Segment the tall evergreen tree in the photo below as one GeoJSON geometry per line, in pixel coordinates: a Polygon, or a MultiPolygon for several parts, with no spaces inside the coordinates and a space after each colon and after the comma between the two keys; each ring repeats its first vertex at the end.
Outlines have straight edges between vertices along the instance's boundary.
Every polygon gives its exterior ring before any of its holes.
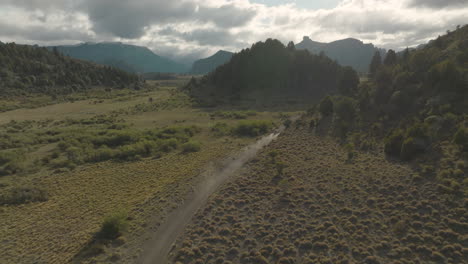
{"type": "Polygon", "coordinates": [[[369,68],[370,77],[373,78],[374,78],[378,69],[382,64],[382,61],[381,56],[379,51],[376,51],[371,61],[369,68]]]}
{"type": "Polygon", "coordinates": [[[384,65],[389,66],[393,65],[397,63],[397,56],[394,50],[390,49],[388,51],[384,60],[384,65]]]}

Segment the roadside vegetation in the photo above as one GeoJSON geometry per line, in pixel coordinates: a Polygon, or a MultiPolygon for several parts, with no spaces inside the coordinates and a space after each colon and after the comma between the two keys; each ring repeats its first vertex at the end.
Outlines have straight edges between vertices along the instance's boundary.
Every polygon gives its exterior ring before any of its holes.
{"type": "Polygon", "coordinates": [[[117,261],[132,262],[144,242],[141,237],[148,235],[148,221],[153,221],[154,214],[165,215],[183,198],[198,175],[208,164],[225,158],[247,144],[274,128],[273,123],[280,123],[285,114],[270,112],[198,108],[187,95],[176,88],[187,80],[181,79],[176,80],[148,81],[141,90],[128,89],[107,91],[98,88],[82,93],[75,93],[68,96],[83,96],[79,100],[44,106],[35,105],[33,109],[22,108],[0,113],[0,215],[8,228],[2,230],[0,235],[8,241],[0,258],[2,263],[35,262],[69,262],[84,263],[117,261]],[[212,131],[218,122],[229,128],[221,135],[212,131]],[[235,133],[235,129],[242,126],[251,134],[235,133]],[[120,212],[120,208],[127,208],[125,217],[120,212]],[[59,249],[61,253],[53,252],[52,248],[59,249]]]}

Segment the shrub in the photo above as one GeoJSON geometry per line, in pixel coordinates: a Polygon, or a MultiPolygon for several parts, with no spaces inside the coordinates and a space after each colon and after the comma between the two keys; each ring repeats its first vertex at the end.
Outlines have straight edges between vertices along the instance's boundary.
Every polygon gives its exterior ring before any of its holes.
{"type": "Polygon", "coordinates": [[[114,158],[116,154],[115,155],[115,151],[107,147],[101,147],[93,152],[90,156],[87,157],[87,161],[94,162],[106,161],[114,158]]]}
{"type": "Polygon", "coordinates": [[[319,104],[319,112],[324,116],[328,116],[333,113],[333,103],[330,97],[331,96],[326,96],[324,99],[323,98],[319,104]]]}
{"type": "Polygon", "coordinates": [[[405,140],[402,145],[401,148],[400,158],[404,160],[409,160],[419,153],[425,149],[422,149],[420,144],[417,144],[417,143],[414,138],[411,137],[406,139],[405,140]]]}
{"type": "Polygon", "coordinates": [[[221,122],[217,122],[211,129],[212,132],[217,136],[224,136],[228,134],[229,132],[229,126],[225,123],[221,122]]]}
{"type": "Polygon", "coordinates": [[[18,172],[20,172],[24,169],[24,165],[22,162],[24,159],[24,155],[23,151],[7,151],[5,152],[0,152],[0,175],[5,175],[14,174],[18,172]]]}
{"type": "Polygon", "coordinates": [[[333,110],[336,115],[338,118],[346,121],[350,121],[354,120],[356,113],[356,103],[353,99],[349,97],[345,97],[341,96],[336,98],[333,104],[333,110]]]}
{"type": "Polygon", "coordinates": [[[468,129],[464,127],[460,127],[454,135],[453,138],[453,142],[457,145],[464,151],[468,151],[468,129]]]}
{"type": "Polygon", "coordinates": [[[160,149],[164,152],[169,152],[177,148],[177,147],[179,143],[176,138],[172,138],[168,139],[161,141],[160,149]]]}
{"type": "Polygon", "coordinates": [[[270,155],[271,161],[272,164],[276,163],[276,159],[279,154],[280,153],[276,150],[272,150],[274,151],[270,151],[268,154],[269,157],[270,155]]]}
{"type": "Polygon", "coordinates": [[[192,140],[191,140],[183,144],[182,145],[182,151],[185,153],[196,152],[200,151],[201,147],[201,144],[199,142],[192,140]]]}
{"type": "Polygon", "coordinates": [[[5,194],[0,197],[0,205],[12,205],[28,203],[33,202],[43,202],[48,200],[48,195],[46,191],[42,189],[35,187],[15,187],[10,190],[5,194]]]}
{"type": "Polygon", "coordinates": [[[119,237],[126,229],[128,225],[127,218],[127,213],[124,211],[119,211],[110,215],[105,218],[100,230],[98,234],[98,237],[104,239],[115,239],[119,237]]]}
{"type": "Polygon", "coordinates": [[[403,132],[399,129],[398,129],[385,139],[384,151],[387,155],[395,157],[399,157],[404,139],[403,132]]]}
{"type": "Polygon", "coordinates": [[[253,137],[265,134],[266,133],[270,130],[273,125],[274,124],[270,121],[260,120],[246,120],[238,123],[238,124],[234,129],[233,131],[235,135],[242,136],[246,136],[253,137]]]}

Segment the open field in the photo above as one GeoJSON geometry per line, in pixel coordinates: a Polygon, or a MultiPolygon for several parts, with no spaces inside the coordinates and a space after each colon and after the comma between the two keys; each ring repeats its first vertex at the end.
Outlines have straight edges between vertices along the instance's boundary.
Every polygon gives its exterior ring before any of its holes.
{"type": "Polygon", "coordinates": [[[186,196],[199,175],[255,140],[255,135],[265,132],[257,128],[245,136],[233,134],[237,125],[248,120],[268,120],[280,124],[284,114],[272,112],[252,112],[197,108],[185,94],[179,92],[175,87],[181,84],[179,80],[175,82],[149,82],[145,90],[124,92],[110,96],[44,106],[32,109],[21,109],[0,113],[0,128],[2,151],[2,175],[0,179],[0,217],[3,223],[0,232],[2,252],[0,256],[0,263],[65,263],[69,262],[90,263],[97,261],[131,263],[141,252],[142,245],[167,214],[186,196]],[[105,217],[121,210],[127,211],[129,227],[119,239],[111,243],[98,243],[93,239],[98,232],[105,217]]]}
{"type": "Polygon", "coordinates": [[[171,255],[171,263],[279,263],[283,264],[306,263],[464,263],[468,257],[467,201],[444,193],[433,179],[420,177],[408,166],[388,162],[382,154],[359,152],[349,155],[347,150],[336,143],[334,139],[318,136],[303,122],[293,125],[264,150],[215,195],[210,200],[196,215],[179,240],[171,255]]]}

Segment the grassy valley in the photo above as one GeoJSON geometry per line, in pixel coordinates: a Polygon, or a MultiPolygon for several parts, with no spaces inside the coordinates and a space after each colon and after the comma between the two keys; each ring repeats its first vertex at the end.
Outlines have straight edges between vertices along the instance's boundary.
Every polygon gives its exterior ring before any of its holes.
{"type": "Polygon", "coordinates": [[[0,92],[0,217],[2,221],[0,263],[163,263],[191,264],[212,263],[285,263],[465,263],[468,255],[468,25],[437,38],[422,47],[397,53],[391,49],[384,55],[372,46],[366,47],[366,60],[370,49],[375,52],[370,64],[368,76],[362,79],[352,67],[342,66],[322,53],[317,55],[270,38],[234,54],[221,54],[200,63],[201,72],[212,71],[205,76],[185,76],[155,71],[140,76],[114,68],[71,58],[54,49],[0,42],[0,92]],[[211,71],[212,64],[223,64],[211,71]]]}
{"type": "MultiPolygon", "coordinates": [[[[120,258],[124,255],[130,259],[138,254],[142,236],[147,232],[148,221],[161,221],[165,213],[178,204],[188,191],[200,172],[210,167],[210,163],[222,160],[270,129],[281,123],[282,113],[197,108],[186,94],[180,92],[177,87],[187,81],[179,79],[171,81],[148,82],[144,89],[105,92],[105,96],[91,96],[84,100],[62,103],[31,109],[18,109],[0,114],[2,140],[0,190],[1,215],[5,222],[5,229],[1,230],[5,249],[0,259],[5,263],[26,263],[33,262],[62,263],[78,258],[79,262],[92,260],[95,256],[120,258]],[[99,240],[99,231],[106,217],[116,214],[124,210],[129,225],[120,247],[99,240]],[[161,218],[154,220],[154,214],[161,218]]],[[[94,90],[90,94],[98,94],[100,90],[94,90]]]]}

